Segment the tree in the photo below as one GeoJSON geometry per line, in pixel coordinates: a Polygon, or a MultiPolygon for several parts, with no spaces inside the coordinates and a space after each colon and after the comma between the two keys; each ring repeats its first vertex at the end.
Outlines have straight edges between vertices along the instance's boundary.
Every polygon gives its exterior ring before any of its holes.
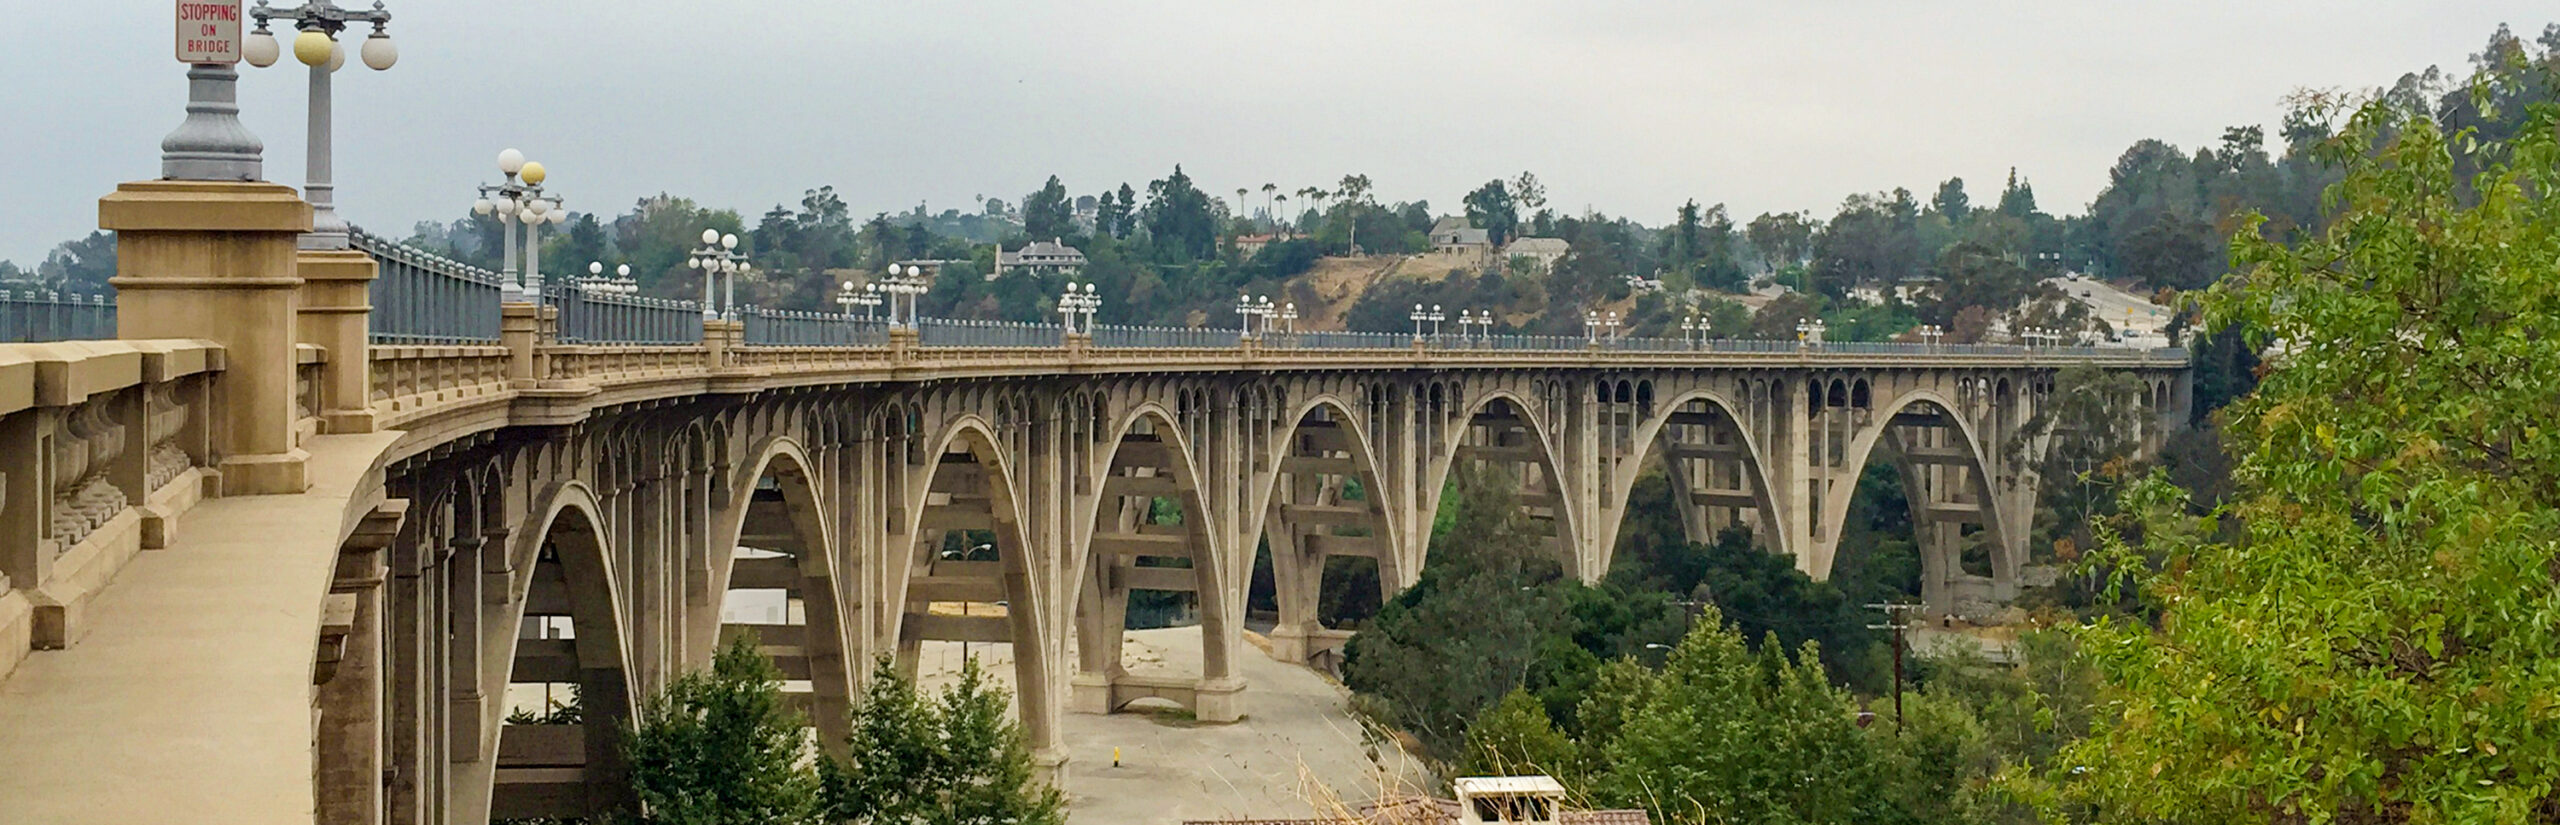
{"type": "Polygon", "coordinates": [[[1031,757],[1019,728],[1009,719],[1005,691],[987,683],[975,660],[965,661],[959,681],[932,702],[923,697],[885,658],[876,664],[847,736],[848,764],[827,760],[819,769],[827,821],[866,825],[1060,825],[1064,820],[1064,800],[1057,790],[1033,779],[1031,757]]]}
{"type": "Polygon", "coordinates": [[[1024,197],[1023,210],[1026,233],[1034,240],[1058,238],[1074,232],[1074,209],[1068,193],[1057,176],[1051,175],[1040,190],[1024,197]]]}
{"type": "Polygon", "coordinates": [[[2560,815],[2560,740],[2549,723],[2560,688],[2560,637],[2547,626],[2560,571],[2560,443],[2548,431],[2560,388],[2560,292],[2547,270],[2560,248],[2560,201],[2541,195],[2560,185],[2555,108],[2537,103],[2514,141],[2486,141],[2377,102],[2363,106],[2318,154],[2344,171],[2327,229],[2290,247],[2256,234],[2266,218],[2253,214],[2232,248],[2244,275],[2219,284],[2205,300],[2209,325],[2247,328],[2253,342],[2286,341],[2255,392],[2226,411],[2225,438],[2238,460],[2234,530],[2188,516],[2183,494],[2155,479],[2126,494],[2140,529],[2109,542],[2102,557],[2159,617],[2157,627],[2108,620],[2080,630],[2082,649],[2100,669],[2112,714],[2026,787],[2050,813],[2087,805],[2111,820],[2417,822],[2549,821],[2560,815]],[[2483,170],[2465,189],[2457,157],[2483,170]]]}
{"type": "Polygon", "coordinates": [[[1793,658],[1773,639],[1753,654],[1712,608],[1700,623],[1671,653],[1661,672],[1641,687],[1613,680],[1612,689],[1634,689],[1635,696],[1593,695],[1592,704],[1619,707],[1616,736],[1601,743],[1595,796],[1608,803],[1642,807],[1661,822],[1869,822],[1885,818],[1886,767],[1855,721],[1857,707],[1849,696],[1827,684],[1810,643],[1793,658]]]}
{"type": "Polygon", "coordinates": [[[1467,729],[1463,753],[1459,762],[1459,774],[1473,776],[1502,776],[1534,774],[1571,778],[1579,774],[1577,745],[1554,726],[1541,702],[1525,690],[1515,689],[1478,717],[1467,729]]]}
{"type": "Polygon", "coordinates": [[[1817,224],[1801,213],[1763,213],[1749,223],[1745,231],[1747,239],[1763,259],[1765,270],[1770,272],[1802,262],[1809,249],[1817,224]]]}
{"type": "Polygon", "coordinates": [[[111,232],[95,231],[79,239],[65,242],[55,247],[35,270],[39,279],[57,288],[72,290],[88,294],[102,294],[110,288],[108,281],[115,276],[117,265],[117,251],[116,236],[111,232]]]}
{"type": "Polygon", "coordinates": [[[1970,212],[1969,198],[1965,192],[1963,180],[1959,177],[1953,177],[1941,184],[1932,200],[1932,208],[1952,222],[1961,223],[1965,221],[1970,212]]]}
{"type": "Polygon", "coordinates": [[[1466,729],[1479,712],[1526,682],[1542,637],[1564,623],[1561,599],[1544,585],[1562,577],[1553,556],[1542,553],[1507,486],[1513,482],[1490,470],[1462,472],[1446,495],[1452,512],[1446,532],[1435,535],[1420,581],[1392,599],[1347,643],[1344,681],[1356,691],[1376,697],[1396,726],[1416,734],[1430,754],[1446,760],[1459,752],[1466,729]]]}
{"type": "Polygon", "coordinates": [[[1533,173],[1524,170],[1511,184],[1510,190],[1520,211],[1533,213],[1542,209],[1547,204],[1546,191],[1543,185],[1533,173]]]}
{"type": "Polygon", "coordinates": [[[805,767],[801,717],[782,703],[781,672],[759,651],[753,639],[742,634],[716,652],[711,670],[684,674],[645,701],[625,748],[632,786],[643,807],[642,822],[692,825],[816,823],[818,811],[818,780],[805,767]]]}
{"type": "Polygon", "coordinates": [[[2014,218],[2024,219],[2038,212],[2031,184],[2020,179],[2013,166],[2010,172],[1997,208],[2001,214],[2014,218]]]}
{"type": "Polygon", "coordinates": [[[1463,200],[1466,216],[1475,226],[1486,230],[1493,245],[1500,247],[1511,237],[1518,222],[1518,214],[1516,200],[1504,181],[1496,179],[1469,193],[1463,200]]]}
{"type": "Polygon", "coordinates": [[[1210,205],[1210,198],[1194,186],[1178,164],[1169,177],[1150,182],[1147,204],[1141,209],[1140,222],[1147,231],[1159,260],[1176,263],[1185,263],[1212,258],[1216,255],[1219,217],[1210,205]]]}

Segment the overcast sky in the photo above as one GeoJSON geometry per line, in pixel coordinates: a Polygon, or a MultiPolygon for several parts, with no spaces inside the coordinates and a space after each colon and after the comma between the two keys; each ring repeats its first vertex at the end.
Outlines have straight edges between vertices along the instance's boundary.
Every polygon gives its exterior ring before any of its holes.
{"type": "MultiPolygon", "coordinates": [[[[1965,177],[1977,203],[1992,199],[2011,165],[2031,180],[2048,212],[2078,212],[2103,184],[2106,166],[2133,140],[2155,136],[2192,149],[2232,124],[2274,124],[2283,95],[2299,86],[2371,87],[2432,64],[2457,70],[2501,21],[2530,37],[2556,14],[2546,2],[1841,2],[1294,0],[1290,2],[849,2],[842,0],[390,0],[402,59],[388,74],[350,65],[336,77],[340,210],[359,225],[402,236],[416,220],[458,217],[510,145],[545,163],[571,208],[616,213],[661,190],[754,214],[831,183],[861,215],[928,202],[938,211],[983,194],[1015,201],[1055,173],[1077,194],[1157,178],[1179,162],[1212,195],[1275,182],[1286,192],[1365,172],[1383,200],[1427,199],[1444,212],[1481,181],[1534,170],[1560,210],[1594,208],[1659,225],[1682,199],[1727,203],[1737,216],[1806,208],[1828,217],[1844,195],[1965,177]]],[[[151,0],[58,3],[0,33],[0,175],[12,204],[0,226],[0,257],[30,264],[54,244],[95,228],[94,198],[157,171],[157,143],[182,117],[184,70],[171,60],[171,3],[151,0]]],[[[244,120],[265,142],[268,178],[298,185],[303,179],[305,75],[289,56],[279,68],[245,71],[244,120]]]]}

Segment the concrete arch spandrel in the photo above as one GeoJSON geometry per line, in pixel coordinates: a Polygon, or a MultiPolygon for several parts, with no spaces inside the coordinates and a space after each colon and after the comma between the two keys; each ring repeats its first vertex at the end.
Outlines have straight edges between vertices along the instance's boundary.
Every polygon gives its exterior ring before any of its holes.
{"type": "MultiPolygon", "coordinates": [[[[1289,455],[1293,443],[1309,414],[1326,409],[1347,435],[1346,443],[1365,495],[1375,497],[1371,509],[1380,516],[1377,529],[1388,548],[1404,548],[1404,525],[1391,516],[1405,506],[1401,493],[1386,482],[1385,469],[1366,416],[1353,412],[1360,408],[1356,401],[1328,393],[1306,397],[1288,411],[1287,423],[1271,441],[1259,464],[1266,469],[1254,475],[1242,513],[1247,521],[1237,535],[1250,542],[1265,534],[1272,504],[1277,493],[1281,462],[1289,455]]],[[[1420,566],[1402,564],[1400,559],[1387,558],[1380,576],[1391,592],[1410,585],[1420,566]]]]}
{"type": "Polygon", "coordinates": [[[899,534],[891,536],[885,567],[892,577],[891,592],[881,610],[889,646],[905,652],[906,606],[920,571],[926,569],[933,549],[921,542],[926,509],[942,466],[941,457],[957,449],[969,455],[978,468],[990,510],[990,523],[1010,602],[1007,615],[1015,662],[1015,692],[1023,726],[1036,760],[1054,777],[1063,772],[1066,759],[1062,734],[1054,721],[1060,706],[1057,674],[1052,660],[1064,649],[1049,610],[1058,586],[1046,572],[1054,566],[1025,535],[1024,497],[1017,486],[1017,471],[993,425],[978,415],[952,417],[928,438],[921,464],[900,468],[907,476],[899,534]]]}
{"type": "Polygon", "coordinates": [[[1573,557],[1559,560],[1568,575],[1583,576],[1590,570],[1581,529],[1588,514],[1581,512],[1579,490],[1574,476],[1565,472],[1569,465],[1557,439],[1554,422],[1548,420],[1541,406],[1533,404],[1528,396],[1509,388],[1487,390],[1468,400],[1462,415],[1433,447],[1422,488],[1416,491],[1415,512],[1426,514],[1399,563],[1418,574],[1426,562],[1428,549],[1427,514],[1436,512],[1456,461],[1457,450],[1462,446],[1475,417],[1497,400],[1506,402],[1517,411],[1537,449],[1539,465],[1554,484],[1558,496],[1556,533],[1573,557]]]}
{"type": "Polygon", "coordinates": [[[1125,704],[1124,698],[1150,692],[1184,704],[1205,721],[1232,721],[1238,714],[1235,698],[1244,686],[1235,673],[1233,658],[1242,646],[1242,572],[1250,563],[1239,563],[1209,498],[1212,489],[1200,468],[1206,462],[1178,412],[1151,401],[1131,405],[1113,424],[1086,468],[1094,493],[1078,500],[1070,517],[1078,529],[1072,583],[1065,591],[1079,646],[1074,703],[1079,712],[1111,712],[1125,704]],[[1105,506],[1119,504],[1124,497],[1105,494],[1113,468],[1144,465],[1168,472],[1174,481],[1173,497],[1182,503],[1182,549],[1193,562],[1190,584],[1197,597],[1201,620],[1203,663],[1199,681],[1182,688],[1158,678],[1133,678],[1118,668],[1124,624],[1127,586],[1109,584],[1120,559],[1092,550],[1106,519],[1117,519],[1105,506]],[[1125,461],[1126,438],[1146,424],[1162,446],[1164,464],[1141,464],[1125,461]]]}
{"type": "MultiPolygon", "coordinates": [[[[619,752],[621,729],[638,714],[636,674],[630,665],[629,620],[615,573],[613,537],[606,533],[606,510],[592,488],[582,481],[552,483],[534,496],[535,507],[506,550],[512,571],[506,605],[501,612],[504,647],[491,657],[483,694],[496,699],[485,703],[481,754],[501,755],[505,688],[513,681],[518,631],[525,619],[540,555],[546,544],[557,550],[569,603],[577,664],[583,675],[579,699],[585,717],[586,797],[590,811],[621,810],[632,804],[619,752]]],[[[492,757],[461,765],[454,800],[456,821],[484,821],[501,811],[495,796],[500,759],[492,757]]]]}
{"type": "Polygon", "coordinates": [[[782,507],[801,546],[794,558],[805,622],[803,642],[816,704],[810,711],[824,747],[835,747],[843,740],[852,688],[851,662],[846,654],[850,642],[839,562],[838,541],[814,476],[816,464],[797,437],[768,435],[746,453],[750,457],[728,486],[733,495],[716,517],[712,593],[716,594],[710,608],[695,618],[688,639],[700,640],[690,662],[697,667],[706,666],[719,639],[726,599],[735,579],[738,546],[742,546],[760,480],[774,477],[782,498],[782,507]]]}
{"type": "MultiPolygon", "coordinates": [[[[1990,487],[1996,465],[1977,429],[1953,399],[1933,389],[1909,389],[1877,408],[1873,424],[1860,428],[1843,455],[1843,471],[1850,474],[1846,479],[1834,479],[1822,502],[1822,535],[1811,544],[1811,557],[1801,557],[1799,566],[1816,579],[1828,579],[1836,557],[1841,530],[1845,527],[1848,508],[1857,489],[1856,475],[1862,473],[1893,419],[1915,404],[1931,403],[1947,413],[1943,416],[1960,445],[1972,458],[1969,475],[1985,514],[1985,529],[1992,532],[1995,553],[2012,556],[2003,499],[1990,487]]],[[[2006,559],[1995,568],[2012,575],[2020,559],[2006,559]]]]}
{"type": "MultiPolygon", "coordinates": [[[[1656,414],[1639,423],[1633,437],[1637,451],[1634,461],[1623,462],[1609,475],[1608,505],[1594,546],[1604,554],[1599,561],[1599,570],[1606,571],[1614,557],[1617,533],[1645,460],[1663,448],[1659,438],[1670,426],[1672,417],[1693,402],[1705,402],[1719,410],[1730,421],[1745,454],[1743,465],[1753,481],[1753,494],[1762,524],[1754,529],[1765,534],[1761,540],[1782,552],[1802,552],[1783,546],[1792,533],[1789,515],[1778,504],[1767,449],[1743,412],[1750,407],[1713,388],[1698,388],[1674,394],[1668,403],[1656,404],[1656,414]]],[[[1685,490],[1685,478],[1674,482],[1685,490]]]]}

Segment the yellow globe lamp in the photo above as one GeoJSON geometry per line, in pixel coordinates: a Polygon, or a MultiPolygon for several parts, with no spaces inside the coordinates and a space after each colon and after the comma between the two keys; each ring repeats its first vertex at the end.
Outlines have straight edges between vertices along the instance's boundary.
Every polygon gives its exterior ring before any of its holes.
{"type": "Polygon", "coordinates": [[[541,163],[528,161],[523,167],[520,174],[521,178],[528,183],[538,185],[543,183],[547,175],[546,169],[541,163]]]}
{"type": "Polygon", "coordinates": [[[296,59],[307,66],[321,66],[330,62],[335,48],[335,41],[324,32],[313,30],[301,32],[295,39],[293,49],[296,59]]]}

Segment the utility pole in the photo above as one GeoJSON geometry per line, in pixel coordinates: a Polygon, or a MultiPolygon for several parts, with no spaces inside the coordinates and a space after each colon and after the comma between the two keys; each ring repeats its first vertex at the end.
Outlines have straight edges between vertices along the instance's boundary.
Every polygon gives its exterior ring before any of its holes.
{"type": "Polygon", "coordinates": [[[1920,609],[1923,605],[1902,603],[1872,603],[1867,608],[1882,612],[1886,618],[1885,623],[1866,625],[1870,630],[1889,630],[1892,634],[1893,658],[1894,697],[1897,737],[1902,731],[1904,723],[1903,700],[1905,632],[1912,628],[1907,615],[1920,609]]]}

